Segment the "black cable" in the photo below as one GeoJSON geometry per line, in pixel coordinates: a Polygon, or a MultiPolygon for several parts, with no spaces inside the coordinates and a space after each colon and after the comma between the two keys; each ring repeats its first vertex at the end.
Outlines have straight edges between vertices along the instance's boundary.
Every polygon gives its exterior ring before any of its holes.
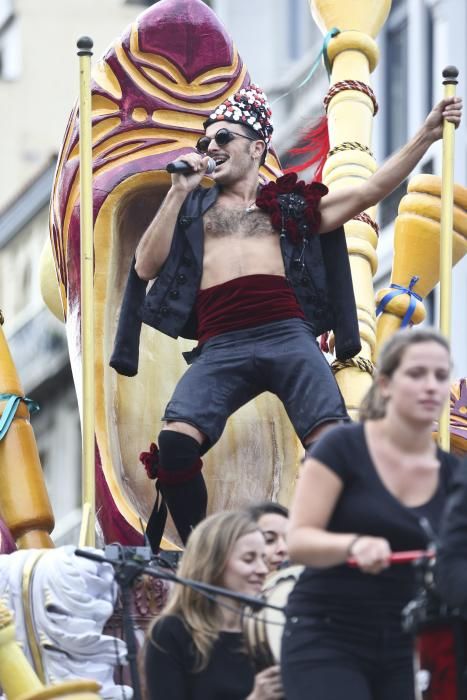
{"type": "Polygon", "coordinates": [[[175,573],[176,571],[176,567],[167,560],[159,555],[155,555],[150,559],[150,563],[154,563],[162,568],[166,568],[170,570],[171,572],[175,573]]]}
{"type": "MultiPolygon", "coordinates": [[[[199,590],[195,588],[195,590],[206,598],[214,602],[221,607],[237,614],[242,618],[246,618],[255,620],[259,620],[258,615],[260,614],[260,610],[256,612],[252,610],[251,613],[246,612],[245,608],[241,609],[235,608],[227,603],[220,601],[218,597],[209,593],[205,591],[199,590]]],[[[286,622],[279,622],[275,621],[261,620],[262,623],[269,624],[284,627],[286,622]]]]}

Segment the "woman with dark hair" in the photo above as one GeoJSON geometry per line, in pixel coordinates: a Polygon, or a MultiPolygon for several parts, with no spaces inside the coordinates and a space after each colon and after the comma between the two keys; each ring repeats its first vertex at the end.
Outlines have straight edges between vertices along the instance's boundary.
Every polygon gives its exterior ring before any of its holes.
{"type": "Polygon", "coordinates": [[[287,508],[278,503],[269,501],[259,503],[248,506],[247,511],[257,523],[262,532],[265,539],[266,547],[266,563],[270,571],[275,571],[284,566],[287,562],[288,555],[286,535],[287,535],[289,513],[287,508]]]}
{"type": "Polygon", "coordinates": [[[412,565],[391,565],[391,554],[398,551],[427,549],[437,530],[456,458],[438,449],[432,437],[433,423],[438,419],[448,395],[451,362],[447,341],[433,329],[401,330],[387,342],[380,355],[378,375],[361,408],[362,423],[340,426],[329,431],[310,449],[298,482],[291,511],[288,543],[290,559],[306,566],[288,600],[287,622],[282,641],[282,674],[287,700],[296,700],[312,696],[314,700],[413,700],[415,696],[412,637],[401,629],[401,610],[415,596],[415,577],[412,565]]]}
{"type": "MultiPolygon", "coordinates": [[[[279,667],[274,665],[255,675],[253,663],[247,654],[241,626],[242,605],[228,597],[208,597],[191,587],[178,585],[162,614],[149,631],[144,653],[144,664],[148,700],[278,700],[283,697],[279,667]]],[[[180,577],[186,578],[222,587],[241,594],[256,596],[260,594],[268,570],[265,561],[265,547],[264,538],[256,523],[247,512],[233,512],[216,513],[200,523],[191,533],[178,570],[180,577]]]]}

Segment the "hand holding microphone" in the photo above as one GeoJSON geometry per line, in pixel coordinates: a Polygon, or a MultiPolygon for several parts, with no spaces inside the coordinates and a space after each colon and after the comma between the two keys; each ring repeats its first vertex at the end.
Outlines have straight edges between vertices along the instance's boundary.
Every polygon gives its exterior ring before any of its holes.
{"type": "MultiPolygon", "coordinates": [[[[177,174],[190,175],[196,172],[202,172],[198,169],[187,160],[182,159],[174,161],[168,163],[166,167],[166,171],[171,174],[177,174]]],[[[215,170],[216,164],[213,158],[207,157],[201,158],[200,165],[203,161],[207,161],[205,170],[203,174],[209,175],[215,170]]]]}

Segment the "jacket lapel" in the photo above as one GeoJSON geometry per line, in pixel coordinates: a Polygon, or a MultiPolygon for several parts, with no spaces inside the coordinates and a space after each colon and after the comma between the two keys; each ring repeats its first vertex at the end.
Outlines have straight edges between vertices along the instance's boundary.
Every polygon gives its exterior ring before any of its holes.
{"type": "Polygon", "coordinates": [[[202,217],[207,210],[214,204],[218,197],[220,189],[216,186],[206,189],[201,189],[197,192],[197,196],[191,197],[184,215],[192,220],[186,229],[186,237],[192,249],[197,264],[202,270],[204,247],[204,226],[202,217]]]}

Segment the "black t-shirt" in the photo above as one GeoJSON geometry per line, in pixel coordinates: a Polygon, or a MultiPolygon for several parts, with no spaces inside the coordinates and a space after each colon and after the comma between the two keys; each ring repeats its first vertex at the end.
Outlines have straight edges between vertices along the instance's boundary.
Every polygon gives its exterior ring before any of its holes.
{"type": "Polygon", "coordinates": [[[214,644],[208,664],[201,672],[194,671],[196,660],[195,648],[190,634],[180,618],[168,615],[161,618],[154,626],[152,632],[152,641],[147,644],[145,660],[145,669],[147,688],[147,695],[150,700],[244,700],[251,693],[254,683],[254,668],[244,649],[242,632],[222,632],[214,644]]]}
{"type": "MultiPolygon", "coordinates": [[[[406,507],[385,487],[376,470],[369,453],[362,424],[351,424],[333,428],[318,441],[311,454],[336,474],[343,483],[343,488],[327,528],[331,533],[356,533],[388,539],[393,552],[424,549],[430,544],[429,532],[437,533],[451,478],[457,459],[439,449],[437,453],[441,465],[438,486],[431,500],[418,507],[406,507]]],[[[327,568],[306,568],[289,597],[288,604],[288,615],[337,614],[346,617],[363,617],[369,623],[400,618],[400,613],[405,604],[414,597],[416,584],[413,564],[393,565],[377,575],[367,574],[346,564],[327,568]]]]}

